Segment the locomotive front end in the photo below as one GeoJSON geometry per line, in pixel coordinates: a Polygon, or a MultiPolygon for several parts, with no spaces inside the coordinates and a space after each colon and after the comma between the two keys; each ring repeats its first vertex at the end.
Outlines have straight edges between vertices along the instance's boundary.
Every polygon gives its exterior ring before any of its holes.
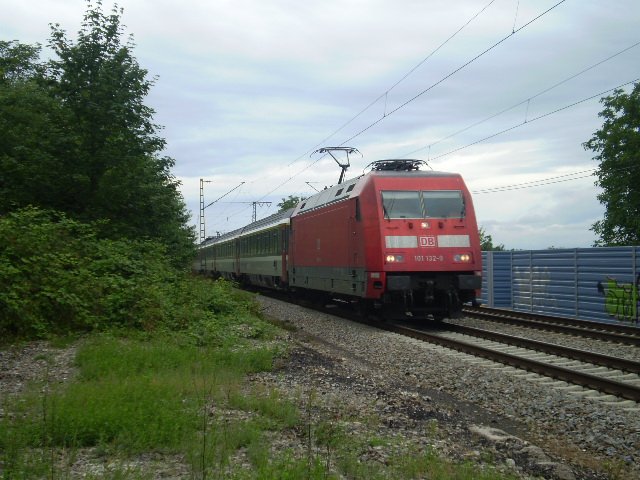
{"type": "Polygon", "coordinates": [[[380,248],[372,248],[369,253],[370,265],[379,265],[379,271],[369,271],[371,296],[378,295],[377,308],[385,310],[385,317],[408,316],[422,317],[429,315],[436,319],[459,316],[463,303],[475,302],[476,290],[481,289],[481,254],[476,220],[471,197],[460,175],[440,172],[423,172],[414,168],[404,171],[384,169],[374,172],[374,192],[377,211],[376,227],[380,248]]]}

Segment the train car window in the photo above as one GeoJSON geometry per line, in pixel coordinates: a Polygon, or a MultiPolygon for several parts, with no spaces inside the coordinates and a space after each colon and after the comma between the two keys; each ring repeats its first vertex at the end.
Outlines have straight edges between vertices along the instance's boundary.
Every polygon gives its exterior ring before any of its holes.
{"type": "Polygon", "coordinates": [[[336,194],[335,197],[337,197],[342,194],[343,190],[344,189],[339,189],[336,194]]]}
{"type": "Polygon", "coordinates": [[[422,191],[425,205],[426,216],[432,218],[465,218],[465,205],[463,196],[461,191],[422,191]]]}
{"type": "Polygon", "coordinates": [[[382,191],[383,210],[385,218],[390,219],[406,218],[415,219],[424,217],[420,195],[419,191],[382,191]]]}
{"type": "Polygon", "coordinates": [[[355,186],[355,182],[354,184],[351,184],[347,189],[347,193],[351,192],[355,186]]]}

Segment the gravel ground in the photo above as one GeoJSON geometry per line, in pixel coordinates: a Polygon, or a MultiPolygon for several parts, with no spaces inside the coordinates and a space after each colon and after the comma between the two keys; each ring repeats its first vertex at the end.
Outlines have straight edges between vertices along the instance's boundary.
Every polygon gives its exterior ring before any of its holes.
{"type": "MultiPolygon", "coordinates": [[[[540,476],[547,478],[639,478],[640,410],[638,405],[626,408],[574,395],[525,378],[518,371],[411,339],[268,298],[258,297],[266,315],[289,323],[297,330],[291,335],[295,345],[290,364],[283,372],[262,376],[284,390],[305,386],[353,403],[355,410],[380,414],[385,423],[400,428],[398,434],[419,441],[435,418],[439,431],[437,447],[442,454],[456,458],[484,458],[488,448],[495,462],[524,475],[540,476]],[[305,359],[316,359],[314,368],[305,367],[305,359]]],[[[599,352],[622,355],[621,350],[633,356],[627,347],[597,342],[599,352]]]]}
{"type": "MultiPolygon", "coordinates": [[[[250,378],[252,386],[274,388],[297,403],[311,425],[339,425],[348,436],[395,439],[392,445],[370,445],[361,451],[357,460],[386,464],[391,455],[399,451],[416,452],[432,449],[441,456],[455,460],[470,460],[479,465],[492,465],[519,478],[572,479],[639,478],[640,408],[625,408],[576,396],[524,378],[517,371],[408,338],[265,297],[259,296],[265,315],[292,326],[288,333],[289,355],[281,360],[274,371],[255,375],[250,378]]],[[[0,395],[19,393],[26,383],[46,375],[50,381],[65,382],[74,375],[72,363],[76,348],[54,349],[43,343],[33,343],[0,352],[0,395]]],[[[152,473],[153,478],[188,478],[190,474],[182,459],[154,454],[127,461],[128,465],[152,473]]],[[[79,453],[71,470],[72,478],[108,474],[111,462],[89,449],[79,453]]],[[[270,444],[273,452],[291,451],[308,456],[307,431],[285,431],[274,434],[270,444]]],[[[598,343],[598,352],[634,357],[638,352],[625,347],[598,343]]],[[[245,452],[239,451],[232,462],[237,466],[250,463],[245,452]]],[[[331,463],[331,452],[314,451],[317,455],[331,463]]]]}
{"type": "MultiPolygon", "coordinates": [[[[47,342],[37,341],[19,346],[15,346],[4,350],[0,350],[0,400],[5,396],[20,393],[31,382],[48,379],[52,382],[63,383],[73,378],[76,372],[73,363],[76,351],[76,346],[62,349],[51,347],[47,342]]],[[[2,402],[0,403],[1,410],[2,402]]]]}

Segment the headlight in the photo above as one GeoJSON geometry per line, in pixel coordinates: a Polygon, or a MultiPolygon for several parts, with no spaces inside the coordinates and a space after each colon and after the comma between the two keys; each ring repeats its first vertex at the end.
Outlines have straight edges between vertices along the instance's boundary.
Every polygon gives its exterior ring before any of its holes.
{"type": "Polygon", "coordinates": [[[385,257],[386,263],[403,263],[405,259],[404,255],[398,254],[389,254],[385,257]]]}
{"type": "Polygon", "coordinates": [[[469,254],[455,254],[453,260],[454,258],[454,262],[459,263],[469,263],[471,260],[471,255],[469,254]]]}

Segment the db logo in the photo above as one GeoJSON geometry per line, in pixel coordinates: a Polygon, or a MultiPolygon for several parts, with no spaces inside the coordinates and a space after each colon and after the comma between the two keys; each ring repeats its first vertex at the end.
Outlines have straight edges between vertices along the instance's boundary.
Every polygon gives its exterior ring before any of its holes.
{"type": "Polygon", "coordinates": [[[436,237],[434,236],[422,236],[424,237],[419,237],[419,242],[421,247],[435,247],[436,245],[436,237]]]}

